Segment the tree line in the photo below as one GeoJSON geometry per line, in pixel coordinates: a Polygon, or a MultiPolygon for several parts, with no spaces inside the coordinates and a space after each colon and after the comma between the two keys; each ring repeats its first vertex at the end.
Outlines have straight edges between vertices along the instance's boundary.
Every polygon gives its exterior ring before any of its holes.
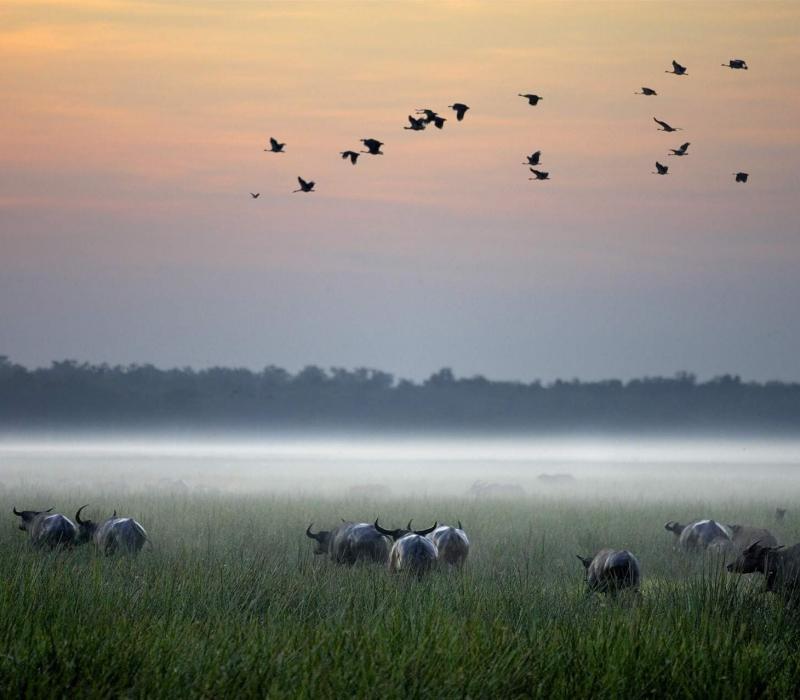
{"type": "Polygon", "coordinates": [[[257,372],[242,368],[158,368],[150,364],[121,366],[81,363],[71,360],[54,362],[48,367],[29,369],[0,355],[0,428],[9,429],[98,427],[119,428],[224,428],[237,427],[263,430],[310,429],[461,430],[481,432],[624,431],[743,431],[793,434],[800,432],[800,384],[780,381],[752,382],[727,374],[703,382],[685,371],[670,377],[650,377],[628,380],[530,382],[489,380],[481,376],[457,377],[449,368],[442,369],[418,383],[379,370],[307,367],[293,374],[272,364],[257,372]]]}

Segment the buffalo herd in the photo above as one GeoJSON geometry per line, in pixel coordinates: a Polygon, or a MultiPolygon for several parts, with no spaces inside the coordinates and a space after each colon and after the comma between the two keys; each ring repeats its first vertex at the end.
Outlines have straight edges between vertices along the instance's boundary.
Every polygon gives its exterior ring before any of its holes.
{"type": "MultiPolygon", "coordinates": [[[[421,577],[437,566],[459,569],[466,563],[470,548],[470,541],[460,521],[454,526],[435,523],[430,527],[415,531],[410,520],[405,528],[389,529],[382,527],[376,518],[375,523],[343,521],[330,530],[312,531],[313,523],[306,528],[306,536],[314,541],[314,554],[327,556],[333,563],[351,566],[359,562],[376,563],[386,566],[391,573],[406,573],[421,577]]],[[[800,603],[800,543],[790,547],[780,546],[775,536],[767,529],[738,524],[724,524],[711,519],[698,519],[682,524],[676,521],[668,521],[663,528],[673,534],[677,548],[685,552],[703,551],[734,560],[726,566],[729,572],[738,574],[761,573],[765,578],[766,590],[800,603]]],[[[109,555],[117,553],[137,555],[150,540],[143,526],[133,518],[117,516],[116,510],[110,517],[98,522],[83,518],[84,505],[78,509],[73,520],[51,508],[41,511],[12,509],[19,520],[19,529],[27,532],[32,545],[39,548],[72,547],[92,542],[98,553],[109,555]]],[[[626,589],[639,590],[641,568],[637,557],[631,551],[603,548],[591,557],[577,556],[584,566],[587,591],[614,594],[626,589]]],[[[778,508],[775,519],[782,523],[786,511],[778,508]]]]}

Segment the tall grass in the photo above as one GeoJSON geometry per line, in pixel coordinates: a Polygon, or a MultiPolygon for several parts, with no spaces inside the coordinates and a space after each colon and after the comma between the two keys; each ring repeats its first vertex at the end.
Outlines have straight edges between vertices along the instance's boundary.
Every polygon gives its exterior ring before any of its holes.
{"type": "MultiPolygon", "coordinates": [[[[762,593],[761,580],[730,576],[712,559],[685,556],[673,550],[673,536],[662,529],[665,520],[695,513],[704,504],[601,501],[595,502],[529,498],[498,502],[434,499],[390,500],[378,506],[360,501],[264,496],[148,496],[128,495],[125,511],[143,521],[155,545],[137,558],[99,557],[88,547],[65,552],[34,552],[9,512],[0,535],[0,697],[66,696],[85,697],[265,696],[276,697],[597,697],[785,697],[794,694],[800,674],[800,624],[777,598],[762,593]],[[345,518],[372,519],[378,514],[386,524],[462,520],[472,539],[471,558],[462,573],[439,571],[420,581],[394,576],[375,566],[338,567],[314,555],[302,531],[312,518],[322,528],[345,518]],[[574,555],[592,553],[601,546],[627,547],[639,555],[643,568],[642,596],[612,599],[585,594],[582,567],[574,555]]],[[[115,503],[108,494],[38,492],[19,497],[21,504],[61,505],[70,514],[85,501],[115,503]]],[[[754,500],[714,504],[714,513],[726,520],[762,524],[768,506],[754,500]]],[[[786,541],[800,539],[792,521],[779,534],[786,541]]]]}

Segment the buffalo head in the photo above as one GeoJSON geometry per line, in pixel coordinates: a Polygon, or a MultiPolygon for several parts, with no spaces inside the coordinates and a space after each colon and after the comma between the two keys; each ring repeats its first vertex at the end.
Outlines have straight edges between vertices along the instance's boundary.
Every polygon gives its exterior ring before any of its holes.
{"type": "Polygon", "coordinates": [[[383,535],[391,538],[395,541],[409,534],[415,534],[420,536],[424,536],[435,530],[438,525],[438,520],[432,527],[422,530],[412,530],[411,527],[412,520],[409,520],[406,529],[398,528],[400,529],[388,530],[381,527],[380,528],[377,517],[374,526],[377,531],[383,535]]]}
{"type": "Polygon", "coordinates": [[[18,526],[20,530],[26,531],[32,520],[38,515],[44,513],[48,513],[53,510],[53,507],[43,511],[39,511],[27,510],[19,511],[13,506],[13,514],[21,518],[21,520],[18,526]]]}
{"type": "Polygon", "coordinates": [[[84,544],[89,542],[97,529],[98,525],[91,520],[85,520],[81,519],[81,511],[89,505],[85,504],[78,509],[75,516],[75,521],[78,526],[78,531],[77,544],[84,544]]]}
{"type": "Polygon", "coordinates": [[[331,535],[331,531],[321,531],[314,533],[310,530],[314,523],[311,523],[306,530],[306,536],[314,540],[315,540],[314,550],[314,554],[318,555],[327,554],[329,550],[329,543],[331,535]]]}

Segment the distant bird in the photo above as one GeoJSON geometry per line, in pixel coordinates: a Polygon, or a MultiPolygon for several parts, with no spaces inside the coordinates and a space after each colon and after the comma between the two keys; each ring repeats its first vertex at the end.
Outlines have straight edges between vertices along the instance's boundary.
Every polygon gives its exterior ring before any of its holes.
{"type": "Polygon", "coordinates": [[[427,109],[417,109],[416,112],[418,114],[424,114],[425,116],[424,120],[426,124],[432,123],[439,115],[434,111],[426,108],[427,109]]]}
{"type": "Polygon", "coordinates": [[[647,87],[642,87],[640,92],[636,92],[633,94],[639,94],[649,96],[653,96],[657,95],[657,93],[654,89],[647,87]]]}
{"type": "Polygon", "coordinates": [[[668,155],[673,156],[671,155],[678,156],[683,156],[687,154],[687,150],[691,142],[687,142],[683,144],[677,149],[669,149],[672,151],[668,155]]]}
{"type": "Polygon", "coordinates": [[[341,157],[345,159],[349,158],[352,164],[355,165],[360,154],[357,152],[349,150],[340,153],[341,157]]]}
{"type": "Polygon", "coordinates": [[[668,175],[669,166],[663,165],[658,162],[655,163],[656,170],[652,174],[664,175],[668,175]]]}
{"type": "Polygon", "coordinates": [[[540,161],[541,151],[539,150],[526,157],[527,163],[522,163],[530,166],[534,166],[539,165],[540,161]]]}
{"type": "Polygon", "coordinates": [[[517,94],[523,97],[528,100],[529,105],[536,106],[543,97],[533,94],[517,94]]]}
{"type": "Polygon", "coordinates": [[[739,172],[735,173],[735,181],[738,183],[747,183],[749,175],[748,173],[742,172],[739,172]]]}
{"type": "Polygon", "coordinates": [[[673,71],[665,71],[665,72],[674,74],[679,75],[688,75],[687,68],[683,66],[676,61],[672,60],[673,71]]]}
{"type": "Polygon", "coordinates": [[[313,189],[315,185],[315,181],[305,181],[302,177],[297,177],[298,181],[300,185],[299,189],[292,191],[295,192],[302,192],[306,193],[315,191],[313,189]]]}
{"type": "Polygon", "coordinates": [[[271,137],[270,140],[270,149],[264,149],[265,152],[284,153],[284,148],[286,144],[284,143],[279,143],[276,139],[271,137]]]}
{"type": "Polygon", "coordinates": [[[660,130],[667,132],[673,132],[678,130],[682,130],[682,128],[673,128],[667,123],[663,121],[659,120],[654,117],[654,121],[662,127],[660,130]]]}
{"type": "Polygon", "coordinates": [[[462,121],[466,112],[470,109],[466,104],[460,103],[454,103],[454,104],[447,106],[457,112],[457,121],[462,121]]]}
{"type": "Polygon", "coordinates": [[[724,67],[728,67],[732,69],[743,69],[747,71],[748,67],[745,60],[739,59],[730,59],[729,63],[725,64],[720,64],[724,67]]]}
{"type": "Polygon", "coordinates": [[[533,178],[529,178],[529,180],[549,180],[549,172],[545,172],[537,170],[533,168],[529,168],[532,173],[536,176],[533,178]]]}
{"type": "Polygon", "coordinates": [[[409,114],[408,118],[410,126],[402,127],[407,130],[411,130],[420,131],[425,129],[426,122],[425,122],[424,118],[415,118],[409,114]]]}
{"type": "Polygon", "coordinates": [[[251,192],[250,194],[253,199],[257,199],[260,195],[260,193],[253,193],[251,192]]]}
{"type": "Polygon", "coordinates": [[[436,115],[433,120],[434,126],[438,129],[442,129],[447,119],[438,115],[436,115]]]}
{"type": "Polygon", "coordinates": [[[361,153],[368,153],[372,155],[381,155],[383,154],[380,149],[383,144],[384,143],[371,138],[369,139],[361,139],[361,141],[365,146],[369,150],[365,151],[361,151],[361,153]]]}

